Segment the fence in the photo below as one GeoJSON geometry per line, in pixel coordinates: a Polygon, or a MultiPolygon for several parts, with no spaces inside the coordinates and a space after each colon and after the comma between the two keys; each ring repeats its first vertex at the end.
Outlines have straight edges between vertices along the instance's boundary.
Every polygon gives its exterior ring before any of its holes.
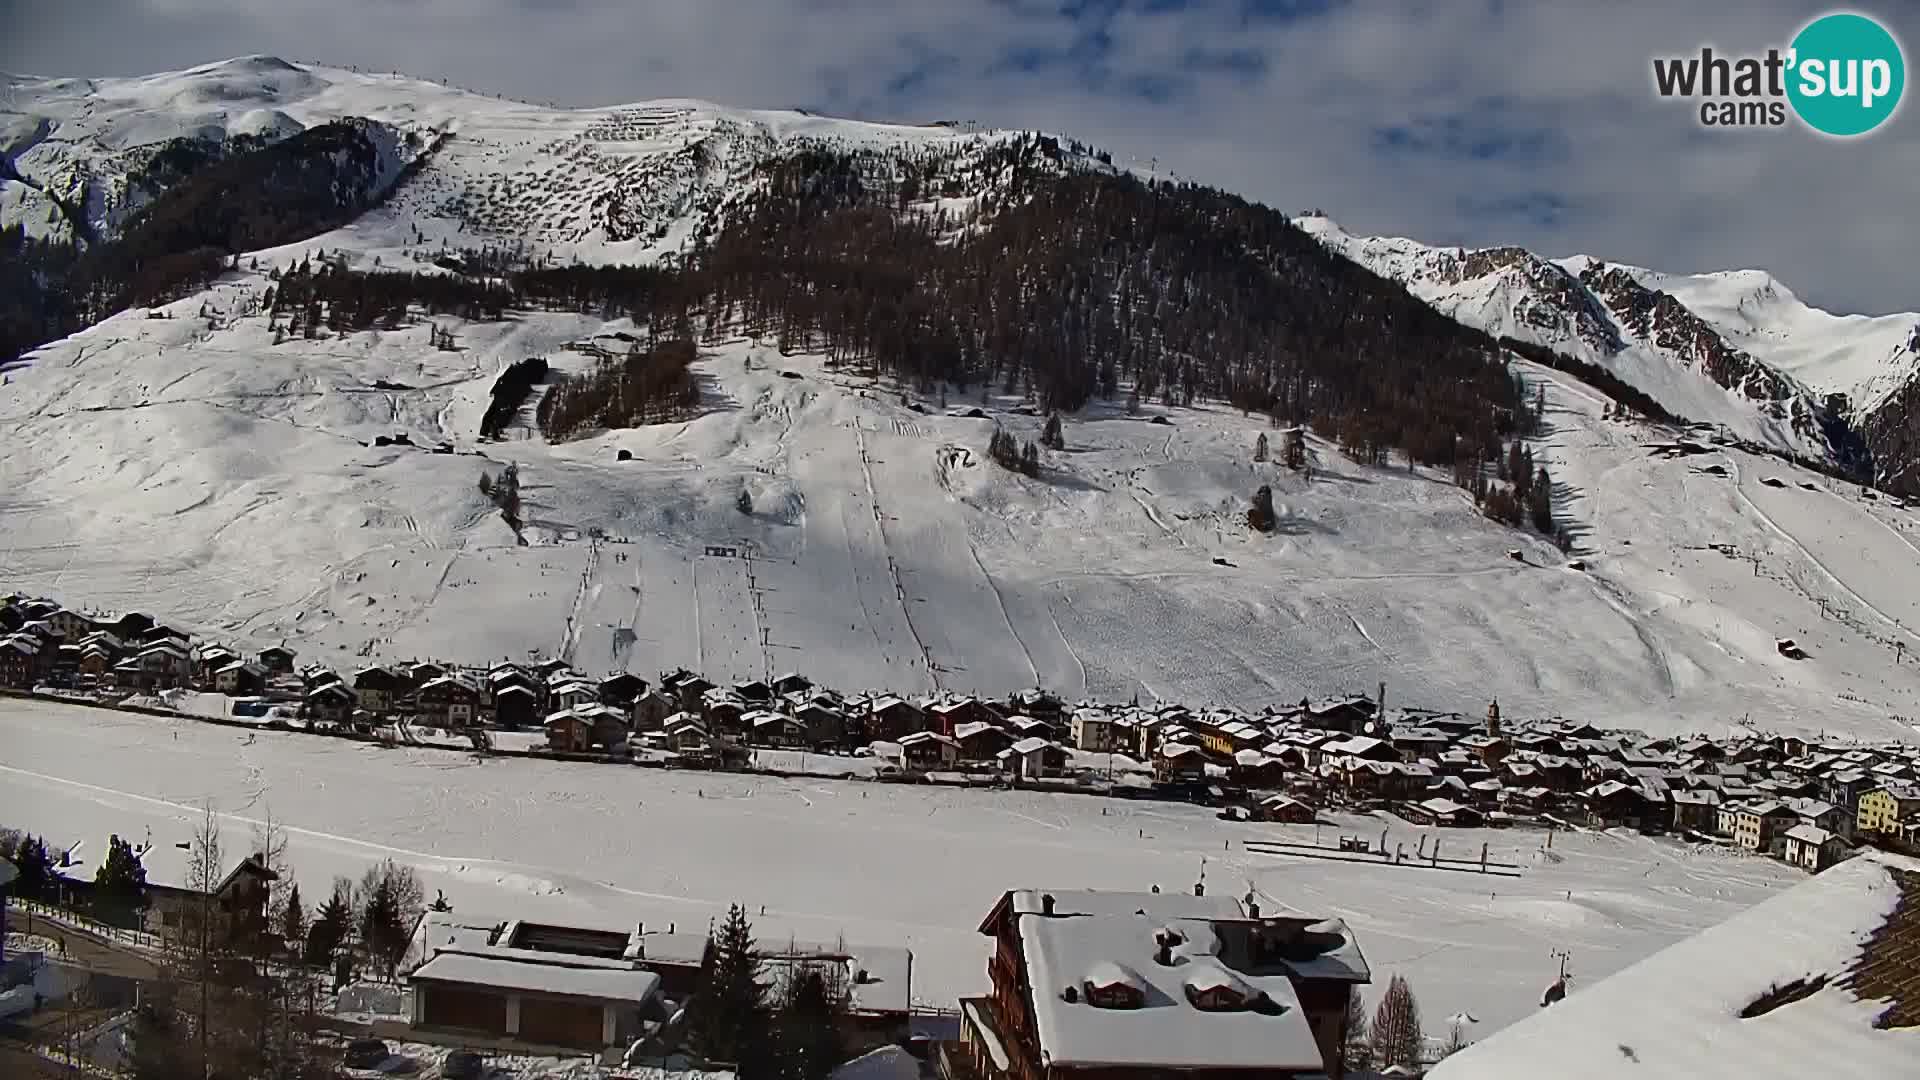
{"type": "Polygon", "coordinates": [[[25,926],[17,925],[12,916],[8,918],[8,926],[27,932],[31,927],[31,917],[37,916],[43,920],[137,948],[160,950],[166,948],[166,943],[159,935],[115,926],[71,909],[24,898],[8,897],[5,902],[10,912],[17,911],[24,913],[29,917],[25,926]]]}

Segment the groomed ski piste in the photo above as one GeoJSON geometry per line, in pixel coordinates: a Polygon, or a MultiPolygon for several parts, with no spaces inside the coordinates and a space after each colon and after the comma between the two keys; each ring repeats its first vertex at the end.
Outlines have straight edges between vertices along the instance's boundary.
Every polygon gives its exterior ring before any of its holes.
{"type": "Polygon", "coordinates": [[[943,1008],[985,987],[990,942],[975,929],[1003,889],[1029,886],[1184,891],[1203,877],[1209,892],[1239,896],[1254,888],[1269,911],[1281,905],[1348,920],[1364,948],[1379,993],[1392,973],[1408,976],[1436,1035],[1445,1035],[1445,1018],[1465,1011],[1475,1038],[1537,1011],[1541,993],[1559,972],[1554,950],[1570,952],[1575,985],[1600,978],[1747,907],[1804,874],[1774,860],[1611,832],[1547,834],[1537,830],[1423,830],[1377,818],[1344,818],[1317,828],[1224,822],[1203,807],[1074,795],[733,776],[507,759],[352,743],[285,732],[248,733],[194,722],[16,699],[0,702],[0,823],[97,850],[111,833],[164,846],[188,841],[206,806],[215,809],[228,850],[241,850],[268,816],[285,829],[302,896],[326,896],[335,875],[354,877],[384,857],[419,867],[428,896],[442,890],[457,912],[624,927],[674,923],[698,929],[734,901],[746,906],[761,940],[835,940],[912,949],[914,1000],[943,1008]],[[1244,846],[1249,839],[1331,843],[1342,833],[1378,843],[1383,829],[1409,852],[1438,838],[1448,858],[1477,859],[1485,842],[1492,860],[1523,866],[1520,878],[1257,854],[1244,846]]]}

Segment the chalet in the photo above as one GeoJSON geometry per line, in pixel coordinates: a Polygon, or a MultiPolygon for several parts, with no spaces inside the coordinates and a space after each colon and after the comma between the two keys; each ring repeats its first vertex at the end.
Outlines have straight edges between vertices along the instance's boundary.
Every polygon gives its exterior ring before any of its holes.
{"type": "Polygon", "coordinates": [[[749,680],[735,683],[732,688],[733,692],[742,700],[750,705],[765,706],[772,704],[774,696],[772,688],[765,682],[758,680],[749,680]]]}
{"type": "Polygon", "coordinates": [[[897,742],[907,734],[926,729],[925,716],[917,706],[896,696],[887,695],[869,700],[865,718],[865,735],[868,740],[897,742]]]}
{"type": "Polygon", "coordinates": [[[598,687],[600,703],[629,711],[636,701],[646,692],[648,684],[645,679],[627,672],[621,672],[609,676],[601,680],[598,687]]]}
{"type": "Polygon", "coordinates": [[[808,745],[823,749],[841,745],[847,741],[848,729],[847,719],[843,712],[814,701],[809,701],[796,709],[792,715],[802,724],[805,734],[805,740],[808,745]]]}
{"type": "Polygon", "coordinates": [[[1021,714],[1017,714],[1006,718],[1005,725],[1014,735],[1023,738],[1041,738],[1052,741],[1059,737],[1060,726],[1056,723],[1036,717],[1021,714]]]}
{"type": "Polygon", "coordinates": [[[994,942],[988,996],[961,999],[961,1046],[970,1074],[987,1080],[1132,1080],[1177,1076],[1197,1080],[1342,1078],[1347,1006],[1354,986],[1371,981],[1367,965],[1345,924],[1293,913],[1263,918],[1254,904],[1244,908],[1231,898],[1165,893],[1025,890],[1004,894],[980,927],[994,942]]]}
{"type": "Polygon", "coordinates": [[[517,729],[531,726],[538,716],[539,702],[535,690],[528,686],[515,682],[496,689],[493,696],[495,723],[502,728],[517,729]]]}
{"type": "Polygon", "coordinates": [[[500,691],[510,686],[521,686],[535,692],[537,696],[543,684],[531,674],[518,666],[507,662],[501,662],[490,667],[485,677],[484,684],[489,693],[497,695],[500,691]]]}
{"type": "Polygon", "coordinates": [[[682,670],[669,675],[663,681],[663,685],[679,700],[679,708],[684,711],[695,712],[700,711],[707,695],[716,689],[716,684],[698,675],[682,670]]]}
{"type": "Polygon", "coordinates": [[[1288,795],[1276,794],[1262,799],[1257,806],[1259,820],[1279,823],[1298,824],[1312,824],[1316,817],[1313,807],[1300,799],[1288,795]]]}
{"type": "Polygon", "coordinates": [[[1058,775],[1066,767],[1067,755],[1065,750],[1043,738],[1029,737],[1015,742],[1006,750],[997,755],[997,759],[1008,772],[1016,778],[1029,780],[1058,775]]]}
{"type": "Polygon", "coordinates": [[[481,710],[481,694],[477,686],[463,678],[444,674],[422,683],[416,695],[416,711],[423,721],[432,725],[447,728],[463,728],[485,723],[481,710]]]}
{"type": "Polygon", "coordinates": [[[258,665],[236,659],[220,668],[214,673],[213,686],[217,692],[229,695],[248,695],[260,693],[265,688],[266,670],[258,665]]]}
{"type": "Polygon", "coordinates": [[[278,673],[293,673],[296,654],[294,650],[283,646],[271,646],[260,651],[257,657],[258,663],[269,672],[278,673]]]}
{"type": "Polygon", "coordinates": [[[717,744],[704,722],[692,714],[682,712],[670,717],[665,724],[663,743],[669,749],[684,756],[703,756],[714,752],[717,744]]]}
{"type": "Polygon", "coordinates": [[[775,678],[771,684],[773,691],[780,696],[795,693],[803,693],[811,689],[813,684],[806,677],[796,673],[786,673],[775,678]]]}
{"type": "Polygon", "coordinates": [[[1735,843],[1746,850],[1767,853],[1773,851],[1781,834],[1798,824],[1798,816],[1784,804],[1772,801],[1741,804],[1734,809],[1734,829],[1732,835],[1735,843]]]}
{"type": "Polygon", "coordinates": [[[1083,707],[1075,710],[1070,721],[1071,735],[1074,745],[1082,751],[1098,753],[1111,753],[1122,749],[1118,726],[1113,716],[1104,710],[1083,707]]]}
{"type": "Polygon", "coordinates": [[[1480,811],[1445,798],[1430,798],[1422,801],[1408,804],[1402,809],[1402,814],[1407,820],[1416,824],[1446,827],[1477,827],[1485,823],[1480,811]]]}
{"type": "Polygon", "coordinates": [[[1065,705],[1060,698],[1043,690],[1035,689],[1015,693],[1008,697],[1008,715],[1024,715],[1056,725],[1061,721],[1065,705]]]}
{"type": "Polygon", "coordinates": [[[353,694],[343,684],[331,683],[306,693],[302,703],[301,716],[309,721],[334,724],[345,724],[354,711],[355,704],[353,694]]]}
{"type": "Polygon", "coordinates": [[[196,883],[190,842],[184,842],[165,848],[149,846],[139,854],[147,883],[147,905],[142,914],[143,930],[175,942],[199,933],[204,913],[211,917],[214,939],[228,947],[249,945],[270,932],[268,902],[271,885],[279,877],[258,854],[248,854],[222,873],[211,889],[203,891],[196,883]]]}
{"type": "Polygon", "coordinates": [[[951,737],[961,725],[972,723],[996,723],[1001,719],[995,711],[976,698],[967,697],[958,699],[928,702],[925,710],[930,730],[951,737]]]}
{"type": "Polygon", "coordinates": [[[204,683],[212,683],[219,669],[244,658],[232,650],[221,645],[206,645],[192,651],[198,679],[204,683]]]}
{"type": "Polygon", "coordinates": [[[1315,703],[1303,701],[1299,716],[1305,722],[1320,729],[1351,734],[1361,732],[1376,718],[1378,703],[1362,694],[1315,703]]]}
{"type": "Polygon", "coordinates": [[[984,762],[994,760],[998,754],[1012,746],[1016,740],[1008,731],[991,723],[978,722],[961,725],[954,733],[959,761],[984,762]]]}
{"type": "Polygon", "coordinates": [[[1369,736],[1353,736],[1347,739],[1331,741],[1322,745],[1320,751],[1323,760],[1330,757],[1354,758],[1367,761],[1392,762],[1400,760],[1400,756],[1388,742],[1369,736]]]}
{"type": "Polygon", "coordinates": [[[1819,799],[1787,797],[1778,800],[1795,814],[1801,824],[1812,825],[1839,836],[1844,840],[1851,840],[1856,822],[1856,814],[1819,799]]]}
{"type": "Polygon", "coordinates": [[[1286,782],[1287,768],[1282,762],[1258,750],[1244,749],[1234,754],[1229,768],[1229,775],[1233,782],[1247,788],[1270,789],[1282,786],[1286,782]]]}
{"type": "Polygon", "coordinates": [[[1813,873],[1822,871],[1845,858],[1849,850],[1844,838],[1814,825],[1800,824],[1786,829],[1782,835],[1782,856],[1785,861],[1813,873]]]}
{"type": "Polygon", "coordinates": [[[743,718],[749,710],[748,704],[727,688],[715,688],[707,691],[700,701],[699,711],[709,729],[717,733],[737,732],[743,729],[744,723],[743,718]]]}
{"type": "Polygon", "coordinates": [[[1824,782],[1822,796],[1825,800],[1852,812],[1856,811],[1860,797],[1876,786],[1867,772],[1857,769],[1847,769],[1830,774],[1824,782]]]}
{"type": "Polygon", "coordinates": [[[378,716],[383,716],[400,710],[413,691],[413,686],[407,678],[383,666],[370,666],[355,672],[352,687],[360,708],[378,716]]]}
{"type": "Polygon", "coordinates": [[[1411,760],[1437,756],[1450,746],[1453,740],[1447,733],[1433,728],[1393,728],[1388,734],[1388,741],[1402,759],[1411,760]]]}
{"type": "Polygon", "coordinates": [[[951,767],[959,759],[960,745],[955,738],[932,731],[911,733],[900,740],[903,766],[912,771],[935,771],[951,767]]]}
{"type": "MultiPolygon", "coordinates": [[[[81,675],[97,681],[109,674],[119,656],[119,649],[114,645],[109,645],[106,641],[94,640],[81,645],[78,670],[81,675]]],[[[0,682],[4,682],[4,675],[0,673],[0,682]]]]}
{"type": "Polygon", "coordinates": [[[46,666],[48,661],[43,644],[30,636],[16,633],[0,640],[0,685],[20,689],[29,689],[35,685],[46,666]]]}
{"type": "Polygon", "coordinates": [[[1163,743],[1153,759],[1154,776],[1156,781],[1162,783],[1196,782],[1206,776],[1206,767],[1210,762],[1208,752],[1200,746],[1192,743],[1163,743]]]}
{"type": "Polygon", "coordinates": [[[639,695],[632,704],[631,715],[636,728],[642,730],[657,730],[663,725],[667,717],[678,711],[680,707],[677,698],[661,688],[651,688],[639,695]]]}
{"type": "Polygon", "coordinates": [[[1669,792],[1673,827],[1677,830],[1689,830],[1704,834],[1710,834],[1716,832],[1720,799],[1719,794],[1711,790],[1679,790],[1669,792]]]}
{"type": "Polygon", "coordinates": [[[170,688],[185,685],[191,675],[191,665],[187,649],[174,641],[164,639],[143,646],[134,657],[142,689],[170,688]]]}
{"type": "Polygon", "coordinates": [[[1638,787],[1616,781],[1607,781],[1581,793],[1581,800],[1588,822],[1596,827],[1622,826],[1640,828],[1649,816],[1649,808],[1645,795],[1638,787]]]}
{"type": "Polygon", "coordinates": [[[548,658],[533,665],[533,672],[539,681],[550,684],[555,680],[556,676],[571,674],[572,670],[570,663],[565,660],[557,658],[548,658]]]}
{"type": "Polygon", "coordinates": [[[562,752],[584,752],[592,747],[593,724],[571,708],[555,712],[546,717],[543,724],[550,749],[562,752]]]}
{"type": "Polygon", "coordinates": [[[568,673],[561,676],[560,681],[548,683],[547,705],[550,710],[560,710],[602,703],[602,694],[598,686],[568,673]]]}
{"type": "Polygon", "coordinates": [[[138,611],[125,613],[115,618],[100,620],[99,625],[104,629],[108,629],[124,640],[130,642],[138,641],[146,631],[156,626],[155,619],[138,611]]]}
{"type": "Polygon", "coordinates": [[[62,608],[45,615],[44,619],[56,634],[64,640],[77,643],[81,638],[97,629],[94,621],[77,612],[62,608]]]}
{"type": "Polygon", "coordinates": [[[754,745],[773,747],[803,747],[809,745],[807,726],[797,718],[771,710],[761,709],[742,714],[742,723],[754,745]]]}

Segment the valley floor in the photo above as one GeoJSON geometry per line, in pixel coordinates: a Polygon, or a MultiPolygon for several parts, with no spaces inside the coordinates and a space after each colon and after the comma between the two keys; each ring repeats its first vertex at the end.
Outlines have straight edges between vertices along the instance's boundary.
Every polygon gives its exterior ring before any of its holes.
{"type": "Polygon", "coordinates": [[[441,889],[459,912],[600,922],[702,925],[734,901],[747,905],[759,936],[908,946],[914,951],[913,998],[942,1006],[986,986],[987,940],[974,929],[1004,888],[1188,889],[1202,873],[1209,888],[1347,920],[1354,927],[1381,988],[1394,972],[1409,977],[1437,1034],[1454,1013],[1471,1013],[1475,1038],[1533,1012],[1557,968],[1551,950],[1570,950],[1576,989],[1736,912],[1801,875],[1775,861],[1614,833],[1556,833],[1529,831],[1424,830],[1371,817],[1317,827],[1222,822],[1199,806],[1024,792],[991,792],[821,780],[784,780],[496,759],[268,733],[254,740],[232,729],[88,708],[0,699],[0,824],[44,834],[96,858],[110,832],[163,845],[187,841],[204,805],[219,813],[228,848],[238,848],[266,816],[286,828],[302,894],[323,897],[334,875],[358,876],[368,863],[389,857],[419,867],[429,896],[441,889]],[[1437,837],[1449,856],[1475,858],[1485,842],[1494,860],[1524,865],[1523,878],[1263,856],[1245,850],[1243,841],[1355,834],[1377,841],[1383,828],[1410,850],[1437,837]]]}

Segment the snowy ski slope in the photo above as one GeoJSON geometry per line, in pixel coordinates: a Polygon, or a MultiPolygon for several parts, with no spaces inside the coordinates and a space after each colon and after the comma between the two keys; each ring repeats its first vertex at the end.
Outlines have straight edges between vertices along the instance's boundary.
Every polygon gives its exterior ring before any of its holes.
{"type": "MultiPolygon", "coordinates": [[[[1203,872],[1209,889],[1237,896],[1256,888],[1269,911],[1280,905],[1344,918],[1354,927],[1381,991],[1394,972],[1410,978],[1437,1033],[1453,1013],[1470,1012],[1474,1038],[1533,1013],[1557,968],[1551,950],[1570,950],[1577,988],[1742,910],[1803,874],[1772,859],[1699,850],[1629,834],[1559,833],[1546,853],[1541,831],[1438,831],[1448,856],[1474,859],[1485,841],[1492,860],[1524,866],[1522,878],[1258,855],[1241,846],[1246,839],[1314,841],[1316,828],[1220,822],[1204,807],[1028,792],[976,791],[818,780],[781,780],[502,759],[267,733],[254,740],[229,728],[17,699],[0,702],[0,822],[97,852],[111,832],[164,846],[187,841],[204,805],[219,814],[226,847],[239,848],[268,815],[289,831],[289,854],[304,896],[325,896],[333,879],[388,857],[420,867],[428,895],[441,890],[457,911],[506,918],[572,919],[603,926],[699,926],[733,902],[746,904],[760,939],[836,940],[913,949],[913,999],[952,1008],[956,997],[985,990],[988,942],[975,927],[1006,887],[1186,890],[1203,872]]],[[[1377,841],[1386,822],[1356,817],[1321,829],[1323,843],[1342,831],[1377,841]]],[[[1415,851],[1425,831],[1394,823],[1389,840],[1415,851]]]]}
{"type": "Polygon", "coordinates": [[[1560,509],[1579,529],[1584,574],[1539,539],[1485,522],[1457,488],[1405,468],[1364,469],[1317,442],[1311,480],[1250,458],[1265,422],[1213,407],[1146,411],[1169,425],[1098,405],[1066,421],[1067,446],[1035,481],[990,466],[982,451],[995,421],[1026,439],[1041,425],[1012,399],[901,402],[900,390],[736,340],[698,362],[706,400],[697,419],[549,445],[536,437],[482,444],[475,435],[494,375],[521,356],[548,355],[562,368],[588,362],[565,345],[626,327],[576,315],[526,313],[502,324],[457,325],[458,351],[428,348],[429,325],[273,345],[258,300],[269,284],[263,267],[168,308],[169,319],[129,312],[46,349],[12,372],[1,405],[0,510],[8,524],[0,564],[6,583],[101,607],[138,607],[250,646],[287,640],[315,659],[438,657],[471,662],[562,652],[586,670],[654,671],[681,664],[736,678],[797,668],[838,687],[1003,692],[1040,683],[1068,694],[1255,705],[1387,685],[1395,702],[1475,710],[1496,695],[1515,715],[1555,713],[1648,728],[1722,730],[1739,723],[1889,737],[1909,733],[1920,666],[1895,663],[1897,642],[1920,649],[1920,574],[1914,516],[1774,462],[1730,451],[1675,461],[1647,449],[1672,433],[1601,419],[1605,399],[1569,378],[1544,371],[1552,426],[1541,450],[1562,486],[1560,509]],[[477,488],[511,462],[519,467],[528,522],[522,547],[477,488]],[[1281,527],[1266,538],[1242,525],[1248,495],[1272,483],[1281,527]],[[1813,659],[1786,661],[1773,647],[1794,636],[1813,659]],[[367,445],[404,432],[417,447],[367,445]],[[1719,460],[1725,479],[1696,471],[1719,460]]]}

